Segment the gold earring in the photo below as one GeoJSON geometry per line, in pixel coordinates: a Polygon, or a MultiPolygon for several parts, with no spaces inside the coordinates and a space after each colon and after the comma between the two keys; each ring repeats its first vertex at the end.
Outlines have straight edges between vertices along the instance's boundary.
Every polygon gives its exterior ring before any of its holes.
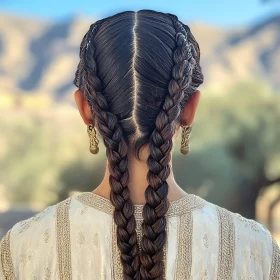
{"type": "Polygon", "coordinates": [[[92,125],[94,124],[89,124],[91,125],[88,125],[87,129],[88,135],[90,139],[90,152],[93,154],[97,154],[99,150],[98,146],[99,140],[98,140],[96,131],[94,126],[92,125]]]}
{"type": "Polygon", "coordinates": [[[192,129],[192,126],[184,125],[182,125],[182,132],[181,149],[181,153],[185,155],[189,153],[190,149],[189,141],[190,137],[190,133],[192,129]]]}

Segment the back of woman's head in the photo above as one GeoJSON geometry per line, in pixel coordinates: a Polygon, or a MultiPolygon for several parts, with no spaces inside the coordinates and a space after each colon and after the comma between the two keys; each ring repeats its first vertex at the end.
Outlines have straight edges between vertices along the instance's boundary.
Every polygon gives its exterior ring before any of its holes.
{"type": "Polygon", "coordinates": [[[124,279],[164,279],[163,249],[166,239],[166,220],[165,215],[169,205],[167,198],[168,186],[166,180],[170,173],[170,162],[173,143],[173,137],[180,124],[182,111],[189,99],[203,81],[200,65],[200,54],[199,47],[188,26],[179,21],[175,15],[161,13],[149,10],[141,10],[137,12],[127,11],[98,21],[91,25],[89,30],[85,35],[81,44],[80,53],[80,59],[74,83],[82,91],[90,106],[94,122],[103,138],[109,163],[111,193],[110,200],[115,207],[114,220],[117,226],[117,238],[124,270],[124,279]],[[129,180],[128,165],[128,146],[134,150],[137,158],[142,147],[149,147],[149,156],[147,162],[149,169],[147,176],[148,184],[145,194],[146,203],[143,209],[143,220],[142,229],[143,233],[140,252],[137,243],[136,227],[134,215],[134,206],[130,198],[128,184],[129,180]]]}

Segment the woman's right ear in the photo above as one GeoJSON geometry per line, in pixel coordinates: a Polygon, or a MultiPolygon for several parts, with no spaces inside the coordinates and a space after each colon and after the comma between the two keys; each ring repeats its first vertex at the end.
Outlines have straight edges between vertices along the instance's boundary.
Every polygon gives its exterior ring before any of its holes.
{"type": "Polygon", "coordinates": [[[83,92],[81,90],[77,90],[76,92],[75,90],[74,96],[78,109],[83,120],[86,125],[89,125],[91,120],[92,120],[92,115],[90,107],[88,103],[88,102],[84,96],[83,92]]]}
{"type": "Polygon", "coordinates": [[[182,118],[181,121],[181,125],[186,125],[191,126],[194,120],[195,115],[198,104],[200,99],[200,95],[201,95],[199,90],[197,90],[190,98],[187,103],[183,110],[182,118]]]}

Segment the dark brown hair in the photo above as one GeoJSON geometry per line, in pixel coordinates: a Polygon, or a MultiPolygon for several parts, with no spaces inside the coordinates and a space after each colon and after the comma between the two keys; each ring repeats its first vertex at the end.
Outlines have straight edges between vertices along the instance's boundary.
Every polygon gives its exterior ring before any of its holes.
{"type": "Polygon", "coordinates": [[[150,10],[141,10],[137,12],[130,11],[124,12],[96,21],[85,35],[80,46],[80,60],[74,82],[77,87],[82,91],[91,108],[94,122],[103,138],[109,163],[111,193],[110,199],[115,208],[114,215],[114,220],[117,226],[117,243],[121,253],[121,260],[123,267],[124,279],[164,279],[163,248],[166,241],[166,213],[170,204],[167,199],[168,187],[166,180],[170,173],[170,162],[174,134],[180,124],[182,109],[203,80],[200,64],[200,52],[199,47],[188,26],[183,24],[175,15],[162,13],[150,10]],[[136,224],[134,214],[134,206],[131,200],[128,185],[129,180],[127,151],[129,144],[133,147],[137,158],[142,147],[149,146],[149,156],[147,162],[149,169],[147,176],[148,185],[145,193],[146,203],[143,209],[143,216],[141,250],[139,251],[137,243],[136,224]]]}

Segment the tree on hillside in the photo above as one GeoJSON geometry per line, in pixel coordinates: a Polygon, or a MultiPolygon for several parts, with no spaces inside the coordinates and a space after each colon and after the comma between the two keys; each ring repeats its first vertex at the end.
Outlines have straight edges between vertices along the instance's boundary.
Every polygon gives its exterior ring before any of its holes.
{"type": "Polygon", "coordinates": [[[280,115],[280,96],[272,93],[267,89],[258,84],[240,84],[224,95],[205,97],[199,109],[198,118],[194,124],[194,134],[191,139],[192,151],[186,159],[179,157],[175,159],[173,165],[178,178],[178,182],[192,192],[196,191],[215,203],[249,218],[255,218],[255,204],[260,191],[274,184],[280,183],[280,128],[278,122],[280,115]]]}

